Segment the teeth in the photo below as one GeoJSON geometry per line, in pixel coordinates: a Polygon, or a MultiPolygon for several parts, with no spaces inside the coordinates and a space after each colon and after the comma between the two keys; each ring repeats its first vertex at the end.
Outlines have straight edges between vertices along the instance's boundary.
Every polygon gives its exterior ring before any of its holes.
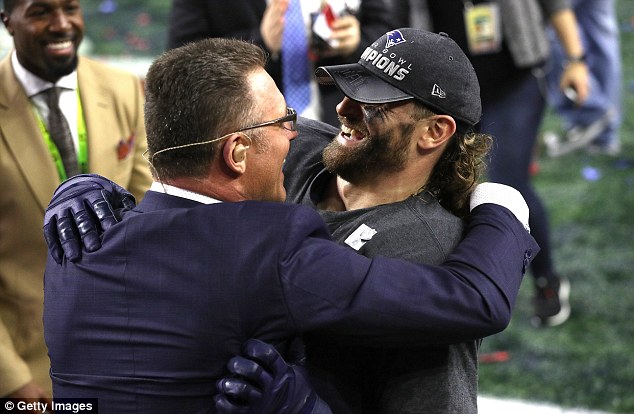
{"type": "Polygon", "coordinates": [[[344,125],[342,125],[341,130],[343,135],[350,136],[353,132],[354,130],[344,125]]]}
{"type": "Polygon", "coordinates": [[[50,43],[49,42],[48,47],[56,50],[59,50],[71,47],[72,46],[72,42],[70,41],[64,41],[60,42],[50,43]]]}

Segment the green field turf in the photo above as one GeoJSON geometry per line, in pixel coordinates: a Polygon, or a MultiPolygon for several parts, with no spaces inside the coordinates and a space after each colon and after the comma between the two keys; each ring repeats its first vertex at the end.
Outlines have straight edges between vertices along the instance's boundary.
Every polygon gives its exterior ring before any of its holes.
{"type": "MultiPolygon", "coordinates": [[[[550,212],[555,259],[559,272],[571,280],[572,315],[569,321],[558,327],[535,330],[528,321],[531,313],[532,277],[525,279],[511,325],[506,331],[484,341],[482,352],[509,351],[510,359],[506,362],[482,364],[480,371],[480,394],[550,402],[569,407],[581,407],[618,413],[634,413],[634,248],[634,0],[617,0],[623,63],[623,124],[621,132],[622,152],[618,157],[594,156],[581,152],[550,159],[542,148],[537,158],[539,169],[534,182],[550,212]],[[596,179],[583,178],[589,171],[596,179]]],[[[560,121],[550,112],[541,129],[558,131],[560,121]]]]}

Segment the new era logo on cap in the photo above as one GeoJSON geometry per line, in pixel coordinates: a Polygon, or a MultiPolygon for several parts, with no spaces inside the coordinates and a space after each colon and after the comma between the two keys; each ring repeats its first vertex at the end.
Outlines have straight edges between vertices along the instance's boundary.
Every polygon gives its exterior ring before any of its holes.
{"type": "Polygon", "coordinates": [[[432,90],[431,94],[440,98],[446,98],[446,95],[444,91],[436,84],[434,84],[432,90]]]}

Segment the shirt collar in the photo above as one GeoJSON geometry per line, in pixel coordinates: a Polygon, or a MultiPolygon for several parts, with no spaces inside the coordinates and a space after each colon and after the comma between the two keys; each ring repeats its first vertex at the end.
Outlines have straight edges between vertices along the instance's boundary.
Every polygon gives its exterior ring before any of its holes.
{"type": "Polygon", "coordinates": [[[58,86],[66,89],[75,90],[77,87],[77,70],[59,79],[56,84],[51,83],[40,78],[29,71],[21,65],[17,57],[17,53],[13,49],[11,58],[13,69],[18,80],[29,97],[39,94],[41,92],[54,86],[58,86]]]}
{"type": "Polygon", "coordinates": [[[191,200],[204,204],[210,204],[219,203],[223,201],[197,193],[177,187],[170,185],[154,181],[149,189],[152,191],[171,195],[191,200]]]}

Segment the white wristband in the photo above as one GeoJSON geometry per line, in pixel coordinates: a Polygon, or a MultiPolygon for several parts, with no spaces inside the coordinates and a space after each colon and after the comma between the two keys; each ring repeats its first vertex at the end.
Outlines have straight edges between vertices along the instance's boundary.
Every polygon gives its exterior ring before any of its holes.
{"type": "Polygon", "coordinates": [[[487,182],[476,186],[470,198],[470,211],[479,205],[487,203],[497,204],[506,208],[511,211],[522,224],[526,230],[530,232],[529,221],[529,209],[522,195],[514,188],[503,184],[487,182]]]}

